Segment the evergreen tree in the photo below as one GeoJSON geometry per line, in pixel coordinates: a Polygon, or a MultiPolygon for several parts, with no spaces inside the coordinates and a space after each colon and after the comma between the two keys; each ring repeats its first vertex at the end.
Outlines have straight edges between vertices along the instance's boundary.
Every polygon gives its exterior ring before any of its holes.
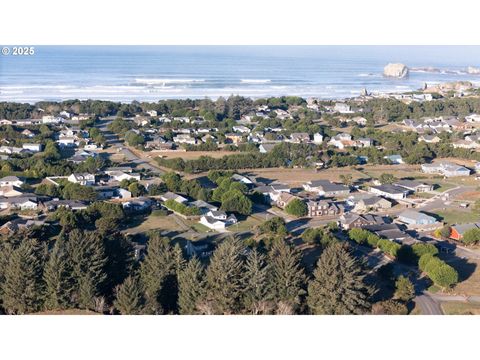
{"type": "Polygon", "coordinates": [[[325,249],[320,258],[317,264],[317,268],[314,272],[314,278],[309,282],[307,303],[312,313],[317,314],[361,314],[366,312],[370,307],[369,297],[371,290],[364,282],[364,276],[361,267],[342,244],[334,244],[325,249]]]}
{"type": "Polygon", "coordinates": [[[260,253],[254,248],[249,254],[246,260],[243,282],[245,286],[243,300],[243,304],[246,312],[252,314],[268,313],[269,309],[271,306],[271,294],[269,282],[269,267],[266,263],[265,256],[260,253]]]}
{"type": "Polygon", "coordinates": [[[147,255],[141,265],[140,272],[140,279],[146,302],[145,307],[145,311],[150,314],[158,314],[173,311],[172,304],[177,303],[177,298],[178,290],[174,288],[174,284],[173,279],[176,275],[176,268],[178,260],[176,253],[173,250],[169,243],[169,239],[154,235],[149,239],[147,251],[147,255]]]}
{"type": "Polygon", "coordinates": [[[136,277],[129,276],[125,280],[121,285],[117,286],[116,291],[116,298],[114,302],[114,307],[123,315],[131,315],[140,314],[142,311],[143,300],[142,295],[140,283],[136,277]]]}
{"type": "Polygon", "coordinates": [[[91,309],[95,309],[95,299],[101,295],[101,290],[106,277],[105,268],[106,260],[102,238],[96,232],[73,230],[68,237],[67,248],[68,260],[72,268],[72,275],[74,282],[74,294],[78,303],[82,308],[91,309]]]}
{"type": "Polygon", "coordinates": [[[190,315],[198,313],[198,305],[204,300],[205,294],[205,281],[204,277],[205,273],[203,266],[195,256],[187,264],[185,268],[180,271],[178,276],[179,290],[179,294],[178,301],[180,314],[185,315],[190,315]]]}
{"type": "Polygon", "coordinates": [[[3,296],[3,306],[8,314],[24,314],[30,312],[39,311],[41,304],[41,295],[42,285],[41,281],[42,273],[42,264],[36,251],[38,248],[36,240],[25,240],[18,248],[13,251],[4,272],[4,283],[2,284],[3,296]]]}
{"type": "Polygon", "coordinates": [[[272,286],[273,297],[277,304],[281,302],[294,309],[301,303],[301,296],[305,293],[304,288],[306,279],[303,269],[300,264],[301,256],[299,252],[284,241],[278,241],[274,243],[269,255],[269,263],[271,267],[271,278],[270,283],[272,286]]]}
{"type": "Polygon", "coordinates": [[[44,308],[47,310],[63,309],[70,305],[70,297],[72,289],[72,280],[70,270],[67,264],[67,258],[65,253],[63,239],[58,239],[45,266],[43,274],[43,279],[45,284],[44,299],[44,308]]]}
{"type": "Polygon", "coordinates": [[[400,276],[395,283],[396,289],[394,296],[394,298],[404,302],[408,302],[414,298],[415,294],[414,287],[412,283],[407,277],[401,276],[400,276]]]}
{"type": "Polygon", "coordinates": [[[242,276],[243,266],[242,255],[244,247],[240,240],[229,238],[222,242],[218,247],[212,256],[210,264],[206,271],[207,291],[207,300],[214,314],[234,314],[239,312],[240,308],[240,300],[242,288],[242,276]]]}

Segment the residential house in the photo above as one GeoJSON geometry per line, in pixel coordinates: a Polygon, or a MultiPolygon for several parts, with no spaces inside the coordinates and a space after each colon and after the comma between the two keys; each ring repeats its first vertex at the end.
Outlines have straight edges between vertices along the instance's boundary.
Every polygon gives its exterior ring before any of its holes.
{"type": "Polygon", "coordinates": [[[67,177],[67,181],[74,183],[82,185],[87,186],[95,185],[96,182],[94,174],[84,173],[74,173],[67,177]]]}
{"type": "Polygon", "coordinates": [[[61,207],[63,207],[75,211],[79,210],[83,210],[87,208],[87,204],[86,203],[82,201],[70,200],[64,200],[54,199],[44,203],[45,208],[49,211],[54,211],[61,207]]]}
{"type": "Polygon", "coordinates": [[[309,143],[310,141],[310,137],[308,133],[292,133],[290,136],[290,141],[294,143],[309,143]]]}
{"type": "Polygon", "coordinates": [[[337,112],[344,114],[349,113],[353,113],[352,109],[351,108],[349,104],[343,103],[338,102],[338,103],[335,104],[333,109],[336,113],[337,112]]]}
{"type": "Polygon", "coordinates": [[[411,192],[410,190],[403,187],[389,184],[383,184],[381,185],[375,186],[371,186],[369,190],[369,192],[377,195],[386,197],[387,198],[398,200],[406,198],[409,193],[411,192]]]}
{"type": "Polygon", "coordinates": [[[190,206],[195,207],[199,209],[202,215],[204,215],[211,211],[217,211],[218,209],[219,208],[215,206],[202,200],[197,200],[189,203],[190,206]]]}
{"type": "Polygon", "coordinates": [[[410,226],[414,227],[423,226],[421,227],[436,225],[436,226],[441,225],[435,218],[424,213],[415,210],[407,209],[398,215],[397,220],[410,226]]]}
{"type": "Polygon", "coordinates": [[[308,217],[312,217],[325,216],[330,216],[339,215],[343,212],[341,208],[331,201],[326,200],[322,200],[316,201],[311,200],[307,202],[308,217]]]}
{"type": "Polygon", "coordinates": [[[22,135],[23,135],[29,138],[33,138],[35,135],[31,130],[27,129],[26,129],[22,131],[22,135]]]}
{"type": "Polygon", "coordinates": [[[388,200],[382,197],[378,196],[372,196],[360,199],[355,205],[354,211],[359,212],[378,211],[388,209],[392,207],[392,203],[388,200]]]}
{"type": "Polygon", "coordinates": [[[123,180],[135,180],[140,181],[141,177],[142,176],[138,173],[126,173],[122,171],[112,171],[108,173],[110,174],[109,175],[113,180],[121,182],[123,180]]]}
{"type": "Polygon", "coordinates": [[[467,116],[465,116],[465,120],[468,122],[472,123],[476,123],[480,122],[480,115],[478,114],[471,114],[467,116]]]}
{"type": "Polygon", "coordinates": [[[339,149],[343,149],[347,147],[352,147],[356,146],[356,142],[352,140],[352,138],[350,134],[346,133],[341,133],[334,136],[329,140],[328,145],[332,145],[338,148],[339,149]]]}
{"type": "Polygon", "coordinates": [[[188,144],[193,145],[197,144],[197,140],[194,138],[189,134],[177,134],[173,139],[174,143],[181,144],[188,144]]]}
{"type": "Polygon", "coordinates": [[[460,241],[465,233],[466,232],[472,229],[480,229],[480,223],[469,223],[467,224],[463,224],[455,225],[451,227],[450,238],[460,241]]]}
{"type": "Polygon", "coordinates": [[[313,142],[318,145],[322,144],[323,142],[323,135],[320,133],[315,133],[313,136],[313,142]]]}
{"type": "Polygon", "coordinates": [[[233,126],[232,128],[234,132],[239,133],[246,134],[250,133],[251,130],[247,127],[242,125],[236,125],[238,126],[233,126]]]}
{"type": "Polygon", "coordinates": [[[263,143],[259,145],[259,152],[265,154],[263,153],[267,153],[273,150],[273,148],[278,144],[276,143],[263,143]]]}
{"type": "Polygon", "coordinates": [[[43,145],[41,144],[28,143],[24,143],[22,146],[23,149],[28,151],[36,153],[37,152],[41,152],[43,147],[43,145]]]}
{"type": "Polygon", "coordinates": [[[417,181],[404,179],[406,180],[398,180],[393,183],[393,185],[402,187],[407,189],[415,193],[428,192],[433,190],[433,185],[417,181]]]}
{"type": "Polygon", "coordinates": [[[0,234],[5,235],[6,235],[20,231],[24,229],[28,229],[34,226],[41,226],[45,224],[45,220],[36,220],[21,218],[17,218],[7,222],[0,227],[0,234]]]}
{"type": "Polygon", "coordinates": [[[204,225],[213,230],[221,231],[227,229],[225,228],[229,226],[238,223],[236,218],[232,213],[229,217],[224,211],[210,211],[201,217],[199,222],[204,225]]]}
{"type": "Polygon", "coordinates": [[[236,145],[242,142],[243,142],[243,134],[239,133],[227,133],[226,135],[225,133],[226,142],[235,144],[236,145]]]}
{"type": "Polygon", "coordinates": [[[154,201],[146,197],[140,197],[136,198],[132,198],[126,202],[122,203],[123,209],[129,212],[143,212],[149,210],[154,205],[154,201]]]}
{"type": "Polygon", "coordinates": [[[327,180],[313,180],[315,181],[310,181],[303,185],[303,186],[306,191],[318,193],[320,196],[331,197],[336,197],[347,196],[350,192],[350,188],[340,184],[333,183],[327,180]]]}
{"type": "Polygon", "coordinates": [[[24,196],[10,197],[0,198],[0,209],[9,209],[30,210],[34,210],[38,208],[39,202],[37,196],[31,195],[33,196],[24,196]]]}
{"type": "Polygon", "coordinates": [[[420,142],[433,143],[437,143],[441,141],[441,138],[438,136],[436,135],[427,134],[419,136],[418,141],[420,142]]]}
{"type": "Polygon", "coordinates": [[[172,192],[166,192],[160,196],[160,198],[162,201],[173,200],[179,203],[187,203],[188,201],[188,199],[182,196],[172,192]]]}
{"type": "Polygon", "coordinates": [[[373,140],[369,138],[358,138],[356,141],[356,146],[361,147],[368,147],[372,146],[373,142],[373,140]]]}
{"type": "Polygon", "coordinates": [[[431,174],[440,174],[446,177],[450,177],[469,176],[471,172],[470,169],[454,163],[443,161],[445,162],[440,162],[428,164],[421,164],[421,168],[423,172],[431,174]]]}
{"type": "Polygon", "coordinates": [[[380,216],[369,214],[358,214],[351,212],[343,214],[340,218],[340,224],[343,229],[348,230],[354,228],[363,228],[370,225],[376,225],[385,223],[384,219],[380,216]]]}
{"type": "Polygon", "coordinates": [[[65,120],[61,117],[57,117],[52,115],[44,115],[42,118],[42,123],[45,124],[57,124],[62,122],[65,120]]]}
{"type": "Polygon", "coordinates": [[[0,178],[0,187],[9,186],[21,187],[24,183],[25,182],[18,177],[16,176],[6,176],[2,178],[0,178]]]}
{"type": "Polygon", "coordinates": [[[401,155],[395,154],[396,155],[392,155],[384,156],[384,159],[388,160],[388,162],[394,165],[404,164],[403,157],[402,159],[401,155]]]}
{"type": "Polygon", "coordinates": [[[239,174],[233,174],[231,178],[232,180],[240,182],[250,187],[255,185],[255,180],[247,176],[239,174]]]}

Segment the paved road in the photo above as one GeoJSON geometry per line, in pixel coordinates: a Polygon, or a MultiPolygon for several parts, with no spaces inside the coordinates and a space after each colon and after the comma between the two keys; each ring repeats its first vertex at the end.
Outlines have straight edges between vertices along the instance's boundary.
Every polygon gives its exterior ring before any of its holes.
{"type": "Polygon", "coordinates": [[[136,155],[129,149],[126,147],[116,134],[108,130],[108,125],[114,120],[111,118],[106,118],[100,120],[96,125],[106,138],[108,145],[120,152],[124,155],[126,161],[133,164],[137,167],[145,169],[150,171],[153,173],[161,175],[163,171],[149,163],[147,160],[142,159],[136,155]]]}
{"type": "Polygon", "coordinates": [[[439,302],[436,300],[432,298],[430,294],[424,293],[424,294],[417,296],[414,300],[415,302],[419,307],[421,311],[422,315],[442,315],[444,314],[439,302]]]}

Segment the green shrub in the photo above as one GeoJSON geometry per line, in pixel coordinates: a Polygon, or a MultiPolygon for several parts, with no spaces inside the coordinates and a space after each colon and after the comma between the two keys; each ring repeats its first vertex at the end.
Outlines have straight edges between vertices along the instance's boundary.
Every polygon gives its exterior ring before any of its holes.
{"type": "Polygon", "coordinates": [[[436,284],[445,288],[449,287],[458,282],[458,273],[453,267],[443,262],[437,267],[433,268],[429,274],[428,274],[432,281],[436,284]]]}
{"type": "Polygon", "coordinates": [[[349,230],[348,234],[351,240],[352,240],[358,243],[358,244],[362,244],[366,242],[368,237],[371,233],[369,231],[362,229],[358,228],[354,228],[349,230]]]}
{"type": "Polygon", "coordinates": [[[196,216],[200,215],[200,211],[197,207],[191,206],[193,207],[190,207],[184,204],[176,202],[175,200],[170,199],[166,201],[165,201],[164,205],[171,210],[186,216],[196,216]]]}
{"type": "Polygon", "coordinates": [[[154,216],[158,217],[162,216],[166,216],[168,215],[168,211],[164,209],[156,209],[158,210],[153,210],[151,215],[154,216]]]}
{"type": "Polygon", "coordinates": [[[298,217],[302,217],[307,215],[308,211],[307,205],[302,200],[298,199],[293,199],[293,200],[289,202],[287,206],[285,207],[285,211],[289,214],[298,217]]]}

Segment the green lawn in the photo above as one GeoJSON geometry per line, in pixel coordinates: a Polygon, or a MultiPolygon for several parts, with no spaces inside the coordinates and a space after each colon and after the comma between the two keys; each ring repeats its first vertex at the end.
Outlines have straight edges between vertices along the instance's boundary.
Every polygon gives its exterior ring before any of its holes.
{"type": "Polygon", "coordinates": [[[436,181],[434,182],[431,183],[438,185],[437,186],[434,190],[438,192],[444,192],[457,186],[456,184],[443,181],[436,181]]]}
{"type": "Polygon", "coordinates": [[[425,192],[421,192],[419,193],[415,193],[413,196],[417,198],[429,199],[435,196],[434,194],[425,192]]]}
{"type": "Polygon", "coordinates": [[[244,231],[253,230],[254,227],[258,225],[262,222],[257,218],[255,218],[251,216],[250,216],[245,219],[245,220],[241,221],[236,224],[229,227],[228,230],[234,232],[240,232],[244,231]]]}
{"type": "Polygon", "coordinates": [[[196,222],[191,225],[191,226],[194,230],[200,233],[205,233],[211,231],[208,227],[200,223],[196,222]]]}
{"type": "Polygon", "coordinates": [[[456,224],[460,224],[474,222],[478,222],[480,219],[480,215],[470,211],[458,210],[445,210],[443,211],[438,211],[434,213],[443,219],[441,220],[450,225],[456,224]]]}

